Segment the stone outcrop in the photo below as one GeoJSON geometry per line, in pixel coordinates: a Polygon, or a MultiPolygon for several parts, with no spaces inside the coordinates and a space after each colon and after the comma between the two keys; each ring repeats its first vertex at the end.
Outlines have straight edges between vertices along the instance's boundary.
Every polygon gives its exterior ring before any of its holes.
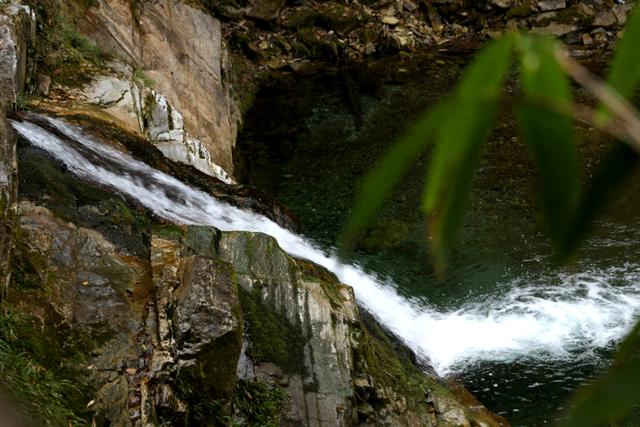
{"type": "Polygon", "coordinates": [[[206,153],[203,158],[218,165],[232,176],[233,172],[232,154],[240,116],[229,86],[223,76],[229,73],[226,49],[222,36],[220,22],[209,14],[188,2],[172,0],[132,3],[125,0],[108,1],[102,0],[88,10],[87,15],[80,23],[80,30],[106,52],[113,52],[144,73],[152,80],[154,89],[165,98],[183,117],[184,129],[190,136],[191,140],[166,138],[164,143],[165,148],[169,141],[185,142],[184,148],[175,143],[164,151],[175,153],[176,158],[187,158],[185,151],[193,150],[196,139],[201,146],[194,148],[206,153]]]}
{"type": "Polygon", "coordinates": [[[130,68],[121,63],[114,62],[109,65],[112,70],[112,74],[95,76],[91,81],[82,88],[70,91],[69,95],[76,100],[97,106],[118,119],[123,127],[133,132],[144,133],[145,127],[142,115],[144,98],[143,93],[144,88],[134,80],[130,68]]]}
{"type": "Polygon", "coordinates": [[[84,102],[97,107],[116,118],[127,130],[142,134],[169,159],[189,165],[228,184],[234,184],[235,180],[220,166],[214,162],[209,151],[202,141],[190,136],[185,129],[183,115],[168,101],[167,97],[137,80],[128,66],[117,61],[109,64],[113,74],[95,75],[90,82],[80,89],[64,88],[60,90],[63,99],[84,102]]]}
{"type": "MultiPolygon", "coordinates": [[[[22,190],[18,238],[13,259],[14,273],[8,300],[14,309],[34,318],[43,330],[55,330],[61,344],[81,335],[83,344],[72,357],[58,362],[74,366],[69,381],[83,385],[87,421],[100,425],[162,426],[177,425],[312,425],[507,426],[506,422],[490,414],[480,404],[466,405],[439,379],[423,372],[411,359],[397,354],[393,342],[378,326],[362,320],[351,288],[339,283],[332,274],[314,264],[289,257],[270,236],[245,232],[223,232],[211,227],[178,226],[159,222],[143,209],[132,206],[118,196],[75,179],[39,151],[25,146],[21,151],[20,167],[29,172],[22,190]]],[[[111,131],[118,145],[129,146],[123,133],[111,131]]],[[[51,347],[54,353],[67,354],[64,348],[51,347]]]]}
{"type": "Polygon", "coordinates": [[[398,358],[389,347],[389,343],[374,337],[362,322],[352,288],[339,283],[331,273],[308,262],[291,258],[280,249],[273,238],[260,234],[232,232],[223,233],[219,241],[219,255],[234,266],[238,283],[242,291],[247,343],[244,347],[238,374],[241,379],[255,379],[284,387],[289,398],[285,408],[283,425],[333,426],[338,425],[385,425],[394,426],[477,425],[498,426],[502,421],[490,415],[486,410],[474,412],[465,407],[435,378],[428,377],[408,361],[398,358]]]}
{"type": "MultiPolygon", "coordinates": [[[[351,287],[339,284],[331,274],[312,264],[288,257],[269,236],[241,232],[224,232],[205,227],[152,226],[148,259],[142,258],[107,240],[101,233],[56,218],[51,212],[28,201],[20,204],[20,264],[34,266],[40,297],[20,302],[21,309],[33,313],[55,312],[59,323],[92,338],[78,381],[92,385],[95,395],[88,396],[96,425],[204,425],[206,417],[235,418],[237,422],[253,425],[252,412],[243,412],[241,400],[247,398],[238,388],[241,382],[263,384],[268,389],[282,392],[274,418],[282,425],[335,425],[498,426],[502,422],[485,411],[466,407],[437,379],[420,372],[410,361],[399,358],[385,341],[373,336],[361,320],[351,287]]],[[[12,292],[19,292],[25,284],[15,283],[12,292]]]]}
{"type": "Polygon", "coordinates": [[[29,8],[21,5],[17,0],[0,4],[0,287],[5,287],[8,274],[8,263],[12,246],[13,226],[17,193],[15,138],[12,130],[5,118],[6,111],[16,105],[21,90],[26,80],[27,64],[27,53],[28,45],[32,37],[34,28],[34,18],[29,8]]]}

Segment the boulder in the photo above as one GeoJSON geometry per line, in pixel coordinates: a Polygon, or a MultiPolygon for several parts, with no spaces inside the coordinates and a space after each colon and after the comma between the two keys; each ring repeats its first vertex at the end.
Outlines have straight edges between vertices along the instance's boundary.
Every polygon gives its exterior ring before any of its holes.
{"type": "MultiPolygon", "coordinates": [[[[85,375],[81,382],[96,384],[95,410],[102,411],[117,425],[126,425],[132,415],[128,402],[138,388],[127,375],[123,375],[126,369],[137,367],[139,357],[136,340],[138,323],[134,305],[129,296],[136,293],[139,284],[144,283],[144,270],[139,263],[133,262],[100,234],[93,230],[77,226],[54,216],[49,210],[28,202],[21,202],[20,207],[20,238],[18,242],[20,265],[31,265],[37,277],[29,280],[35,285],[43,297],[31,299],[29,312],[37,312],[32,306],[45,305],[44,312],[55,313],[59,323],[88,337],[88,341],[98,343],[91,350],[91,355],[81,369],[85,375]]],[[[25,284],[15,283],[19,287],[25,284]]]]}
{"type": "Polygon", "coordinates": [[[247,14],[247,17],[270,25],[274,22],[285,3],[285,0],[254,0],[251,5],[247,14]]]}
{"type": "Polygon", "coordinates": [[[563,36],[570,33],[577,31],[577,26],[568,24],[560,24],[555,22],[543,27],[537,27],[531,30],[532,32],[540,34],[556,36],[557,37],[563,36]]]}
{"type": "Polygon", "coordinates": [[[537,5],[540,10],[544,12],[549,11],[558,10],[566,8],[566,1],[564,0],[543,0],[537,2],[537,5]]]}
{"type": "Polygon", "coordinates": [[[132,78],[126,67],[122,64],[118,64],[118,68],[126,71],[109,75],[99,75],[94,77],[90,82],[80,89],[71,91],[71,94],[77,99],[98,106],[120,121],[121,126],[133,132],[140,133],[144,131],[144,126],[141,113],[143,108],[142,92],[140,88],[132,78]]]}
{"type": "Polygon", "coordinates": [[[610,27],[617,24],[618,20],[615,14],[611,11],[604,11],[598,14],[597,14],[593,23],[595,26],[604,27],[610,27]]]}
{"type": "Polygon", "coordinates": [[[223,232],[219,238],[218,256],[234,266],[243,304],[243,316],[247,331],[238,371],[241,378],[261,381],[284,388],[289,398],[283,414],[283,425],[404,425],[408,426],[469,425],[507,426],[506,421],[494,417],[478,403],[475,412],[461,404],[437,378],[420,371],[411,361],[402,359],[396,354],[382,330],[372,334],[362,321],[352,288],[339,283],[333,274],[309,262],[293,259],[281,250],[274,239],[266,235],[242,232],[223,232]]]}

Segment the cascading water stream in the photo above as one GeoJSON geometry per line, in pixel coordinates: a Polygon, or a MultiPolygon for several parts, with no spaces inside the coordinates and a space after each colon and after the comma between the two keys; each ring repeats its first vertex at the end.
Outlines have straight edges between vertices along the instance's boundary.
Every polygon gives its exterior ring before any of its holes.
{"type": "Polygon", "coordinates": [[[588,357],[592,350],[608,346],[620,339],[631,326],[640,308],[640,291],[635,284],[640,277],[640,268],[628,265],[618,269],[598,270],[559,278],[565,283],[561,286],[542,283],[513,285],[509,291],[493,299],[466,305],[454,311],[439,312],[423,303],[400,296],[393,283],[366,272],[357,265],[343,265],[334,254],[323,251],[312,242],[282,227],[265,217],[229,205],[86,135],[81,130],[58,119],[40,116],[67,137],[68,141],[27,120],[12,120],[13,126],[22,137],[65,164],[69,171],[81,178],[103,185],[136,200],[159,216],[176,223],[217,227],[225,232],[233,230],[265,233],[275,238],[283,249],[293,256],[306,259],[322,266],[336,274],[340,281],[353,287],[358,301],[421,358],[427,359],[440,374],[446,374],[474,361],[505,361],[529,357],[560,359],[588,357]],[[613,279],[622,273],[629,285],[612,285],[613,279]]]}

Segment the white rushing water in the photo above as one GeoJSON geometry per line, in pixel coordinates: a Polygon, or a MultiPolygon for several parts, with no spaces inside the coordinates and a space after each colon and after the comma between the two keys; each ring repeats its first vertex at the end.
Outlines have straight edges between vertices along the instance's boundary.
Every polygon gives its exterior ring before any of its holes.
{"type": "Polygon", "coordinates": [[[445,374],[474,361],[507,361],[523,357],[553,358],[564,359],[587,356],[591,350],[607,346],[620,339],[631,326],[640,307],[640,292],[631,285],[618,286],[611,283],[621,274],[640,276],[640,269],[634,272],[632,266],[604,271],[593,271],[560,278],[565,283],[561,286],[542,283],[514,283],[509,291],[492,299],[469,304],[455,311],[439,312],[422,303],[404,298],[398,294],[393,283],[366,272],[357,265],[342,265],[335,255],[319,249],[313,242],[282,227],[263,216],[231,206],[86,135],[81,130],[58,119],[47,118],[50,124],[76,143],[72,144],[29,121],[12,121],[14,128],[28,141],[63,162],[71,172],[82,178],[108,187],[136,200],[159,216],[177,223],[214,226],[225,231],[235,230],[265,233],[274,237],[285,251],[294,256],[312,261],[335,273],[342,282],[353,287],[358,301],[420,357],[428,359],[439,373],[445,374]]]}

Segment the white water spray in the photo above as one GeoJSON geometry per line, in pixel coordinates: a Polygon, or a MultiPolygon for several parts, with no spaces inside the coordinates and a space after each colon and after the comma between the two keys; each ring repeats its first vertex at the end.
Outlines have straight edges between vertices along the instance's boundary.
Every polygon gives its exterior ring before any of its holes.
{"type": "MultiPolygon", "coordinates": [[[[467,305],[455,311],[439,312],[421,303],[401,297],[392,282],[366,272],[357,265],[343,265],[334,254],[324,252],[306,238],[295,234],[263,216],[236,208],[188,185],[86,135],[81,130],[58,119],[46,118],[58,130],[79,144],[77,149],[45,129],[28,121],[12,121],[14,128],[33,145],[48,152],[66,165],[71,172],[82,178],[108,187],[136,200],[159,216],[176,223],[213,226],[225,231],[233,230],[265,233],[275,238],[283,249],[293,256],[306,259],[322,266],[336,274],[340,281],[353,287],[358,301],[420,357],[427,359],[440,374],[446,374],[458,367],[477,361],[507,361],[523,357],[535,357],[565,359],[585,356],[590,350],[606,346],[620,339],[631,327],[640,307],[640,291],[631,286],[615,286],[610,283],[619,271],[594,271],[566,278],[564,285],[554,286],[541,283],[516,286],[507,294],[488,301],[467,305]],[[115,169],[88,160],[97,156],[106,164],[117,165],[115,169]]],[[[640,270],[623,272],[627,279],[630,273],[640,279],[640,270]]]]}

